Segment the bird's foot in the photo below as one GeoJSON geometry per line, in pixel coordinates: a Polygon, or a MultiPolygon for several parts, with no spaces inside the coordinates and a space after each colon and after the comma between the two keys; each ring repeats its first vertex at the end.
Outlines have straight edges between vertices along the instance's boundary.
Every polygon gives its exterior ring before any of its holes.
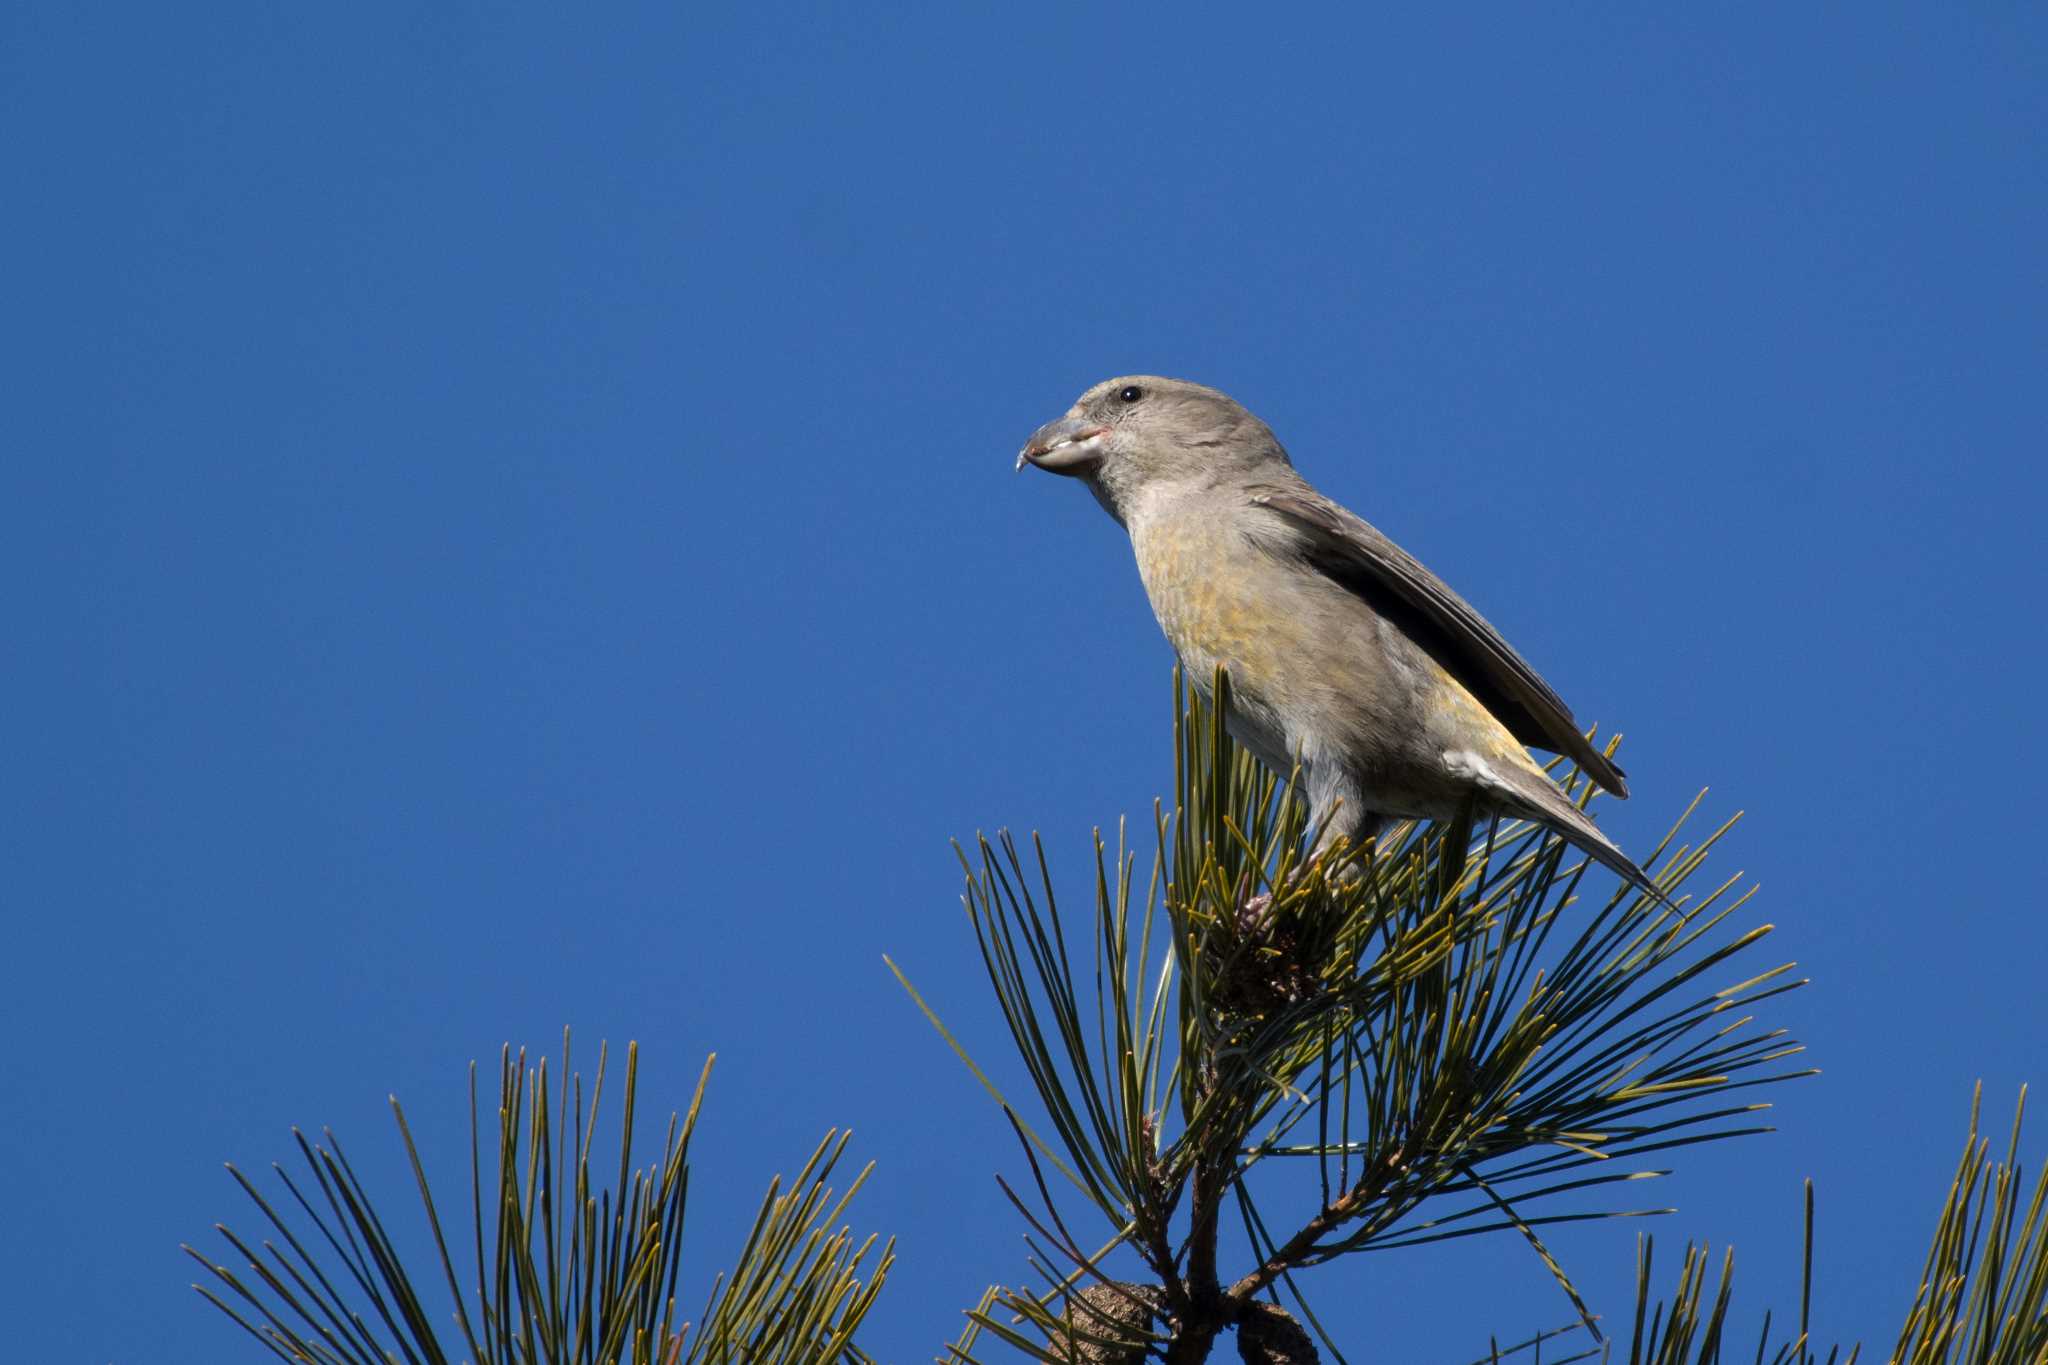
{"type": "Polygon", "coordinates": [[[1259,1017],[1313,997],[1325,989],[1319,978],[1320,955],[1311,945],[1317,926],[1316,916],[1299,908],[1284,916],[1275,909],[1276,894],[1286,890],[1283,886],[1245,898],[1234,917],[1238,940],[1229,951],[1213,994],[1230,1014],[1259,1017]]]}

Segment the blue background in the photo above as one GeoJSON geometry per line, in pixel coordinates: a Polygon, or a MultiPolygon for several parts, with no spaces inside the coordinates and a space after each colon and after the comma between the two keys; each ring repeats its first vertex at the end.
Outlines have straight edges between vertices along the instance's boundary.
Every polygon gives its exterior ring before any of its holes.
{"type": "MultiPolygon", "coordinates": [[[[1004,1124],[883,970],[890,952],[1001,1077],[1014,1078],[959,905],[950,836],[1040,826],[1077,889],[1090,826],[1146,813],[1169,781],[1168,664],[1120,535],[1076,486],[1009,470],[1021,438],[1102,376],[1152,370],[1216,383],[1266,417],[1321,487],[1377,522],[1477,602],[1587,719],[1624,729],[1636,798],[1603,819],[1640,849],[1706,784],[1709,817],[1750,811],[1719,866],[1763,881],[1755,911],[1816,984],[1772,1009],[1827,1074],[1777,1094],[1779,1135],[1682,1154],[1658,1235],[1737,1243],[1740,1322],[1793,1302],[1800,1178],[1819,1180],[1821,1328],[1887,1345],[1906,1304],[1979,1076],[1996,1131],[2020,1082],[2045,1079],[2037,819],[2048,244],[2048,24],[2035,6],[1752,6],[1711,16],[1482,11],[1407,23],[1352,12],[713,6],[101,7],[15,2],[0,10],[0,176],[4,176],[0,570],[7,585],[0,832],[7,1355],[23,1361],[253,1361],[260,1353],[194,1297],[177,1244],[252,1218],[217,1163],[283,1159],[290,1125],[332,1125],[406,1220],[411,1196],[384,1100],[394,1090],[459,1183],[465,1063],[513,1042],[642,1040],[644,1104],[680,1106],[707,1050],[720,1054],[699,1153],[692,1266],[728,1257],[762,1187],[837,1122],[880,1164],[856,1221],[901,1236],[902,1262],[866,1339],[887,1360],[929,1358],[986,1282],[1023,1275],[1022,1228],[989,1175],[1020,1166],[1004,1124]]],[[[1459,1362],[1571,1311],[1514,1238],[1347,1262],[1308,1281],[1363,1358],[1459,1362]]],[[[1627,1312],[1635,1223],[1551,1237],[1601,1312],[1627,1312]]]]}

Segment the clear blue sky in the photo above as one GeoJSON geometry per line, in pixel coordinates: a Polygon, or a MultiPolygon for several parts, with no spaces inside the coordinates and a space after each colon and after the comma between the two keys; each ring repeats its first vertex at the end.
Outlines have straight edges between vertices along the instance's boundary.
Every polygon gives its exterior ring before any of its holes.
{"type": "MultiPolygon", "coordinates": [[[[868,1339],[885,1359],[928,1359],[987,1281],[1023,1274],[1022,1230],[990,1176],[1018,1166],[1005,1126],[883,971],[891,953],[990,1062],[1003,1061],[946,840],[1003,824],[1043,828],[1078,888],[1087,829],[1148,808],[1170,781],[1166,651],[1117,530],[1074,485],[1009,472],[1022,437],[1102,376],[1152,370],[1220,385],[1271,421],[1308,475],[1419,554],[1488,613],[1586,718],[1624,729],[1636,798],[1604,820],[1640,848],[1705,784],[1711,813],[1750,812],[1722,865],[1762,880],[1757,909],[1816,985],[1774,1008],[1827,1074],[1779,1094],[1779,1135],[1683,1155],[1659,1236],[1737,1243],[1745,1324],[1792,1285],[1800,1178],[1820,1182],[1819,1312],[1828,1333],[1890,1340],[1980,1076],[1999,1123],[2020,1081],[2048,1081],[2038,860],[2043,462],[2048,440],[2048,22],[2036,6],[1748,6],[1710,16],[1495,11],[1406,23],[1331,9],[1218,13],[851,6],[83,6],[17,0],[0,11],[0,176],[5,179],[0,521],[9,663],[0,675],[0,1006],[10,1359],[206,1363],[259,1356],[192,1294],[177,1244],[248,1215],[219,1164],[284,1158],[290,1125],[333,1125],[401,1210],[410,1196],[383,1101],[397,1091],[454,1177],[464,1065],[511,1041],[642,1040],[645,1103],[681,1105],[705,1051],[721,1054],[699,1156],[694,1265],[725,1256],[760,1188],[837,1122],[880,1164],[858,1221],[901,1236],[902,1264],[868,1339]]],[[[1525,1248],[1502,1241],[1353,1262],[1318,1274],[1324,1304],[1372,1360],[1460,1361],[1571,1313],[1525,1248]]],[[[1552,1239],[1605,1314],[1627,1308],[1634,1224],[1552,1239]]]]}

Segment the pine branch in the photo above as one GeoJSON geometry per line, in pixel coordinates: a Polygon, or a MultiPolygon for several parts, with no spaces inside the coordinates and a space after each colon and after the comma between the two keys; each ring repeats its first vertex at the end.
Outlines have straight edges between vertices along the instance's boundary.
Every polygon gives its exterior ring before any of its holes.
{"type": "Polygon", "coordinates": [[[220,1226],[250,1278],[187,1247],[212,1278],[195,1289],[280,1359],[307,1365],[437,1365],[452,1360],[532,1362],[536,1365],[829,1365],[867,1361],[852,1340],[894,1262],[893,1242],[877,1248],[874,1236],[857,1243],[841,1221],[868,1172],[863,1170],[838,1197],[828,1184],[850,1136],[830,1132],[793,1181],[772,1181],[745,1247],[729,1274],[718,1277],[696,1331],[677,1318],[676,1290],[689,1178],[687,1155],[712,1065],[708,1060],[685,1116],[672,1116],[658,1161],[641,1170],[633,1166],[638,1047],[628,1046],[615,1187],[602,1190],[591,1177],[607,1054],[602,1047],[587,1113],[580,1079],[565,1072],[552,1110],[546,1058],[529,1070],[525,1052],[502,1054],[495,1169],[484,1162],[478,1137],[475,1066],[471,1071],[474,1316],[422,1157],[400,1105],[392,1106],[434,1247],[433,1274],[450,1291],[450,1311],[436,1315],[407,1258],[331,1132],[319,1145],[295,1134],[317,1194],[310,1198],[281,1166],[274,1169],[301,1218],[268,1199],[233,1166],[229,1171],[284,1244],[256,1247],[220,1226]],[[456,1322],[460,1343],[445,1340],[434,1324],[438,1317],[456,1322]]]}
{"type": "Polygon", "coordinates": [[[1359,1217],[1381,1199],[1385,1184],[1398,1172],[1402,1157],[1397,1148],[1366,1173],[1352,1188],[1317,1212],[1286,1242],[1253,1271],[1232,1285],[1224,1298],[1239,1311],[1286,1272],[1309,1263],[1323,1237],[1353,1218],[1359,1217]]]}
{"type": "MultiPolygon", "coordinates": [[[[1683,890],[1729,825],[1694,846],[1669,835],[1650,862],[1669,901],[1621,889],[1599,907],[1577,904],[1586,866],[1540,829],[1512,822],[1467,830],[1476,846],[1411,823],[1383,830],[1371,849],[1319,851],[1293,780],[1264,771],[1228,734],[1229,681],[1218,676],[1213,708],[1176,683],[1174,805],[1157,811],[1153,868],[1140,880],[1120,829],[1114,852],[1097,833],[1092,934],[1080,934],[1062,907],[1043,846],[999,835],[963,852],[965,909],[1044,1124],[1000,1092],[926,1007],[926,1014],[1018,1125],[1046,1214],[1026,1214],[1067,1268],[1043,1268],[1057,1284],[1129,1279],[1084,1254],[1039,1173],[1054,1169],[1158,1281],[1167,1318],[1166,1360],[1201,1361],[1217,1336],[1266,1311],[1258,1295],[1307,1268],[1362,1251],[1505,1229],[1524,1237],[1576,1304],[1577,1294],[1534,1230],[1548,1222],[1649,1212],[1587,1204],[1612,1187],[1659,1174],[1626,1158],[1768,1130],[1731,1092],[1809,1073],[1782,1065],[1799,1047],[1752,1018],[1753,1007],[1798,984],[1783,966],[1705,984],[1770,931],[1733,932],[1729,922],[1746,900],[1732,877],[1693,904],[1683,890]],[[1247,1190],[1267,1161],[1315,1160],[1324,1194],[1284,1241],[1256,1238],[1258,1261],[1226,1277],[1218,1260],[1222,1201],[1247,1190]]],[[[979,1327],[1042,1359],[1065,1328],[1053,1296],[1005,1290],[972,1316],[979,1327]]],[[[1568,772],[1563,782],[1589,803],[1592,790],[1568,772]]]]}

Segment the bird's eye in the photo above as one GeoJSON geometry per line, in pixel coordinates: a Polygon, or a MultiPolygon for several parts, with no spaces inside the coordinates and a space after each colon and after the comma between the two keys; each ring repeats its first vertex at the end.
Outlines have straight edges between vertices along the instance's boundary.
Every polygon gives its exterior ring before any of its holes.
{"type": "Polygon", "coordinates": [[[1144,390],[1137,385],[1130,385],[1122,388],[1118,395],[1120,402],[1127,404],[1133,404],[1139,401],[1144,395],[1144,390]]]}

